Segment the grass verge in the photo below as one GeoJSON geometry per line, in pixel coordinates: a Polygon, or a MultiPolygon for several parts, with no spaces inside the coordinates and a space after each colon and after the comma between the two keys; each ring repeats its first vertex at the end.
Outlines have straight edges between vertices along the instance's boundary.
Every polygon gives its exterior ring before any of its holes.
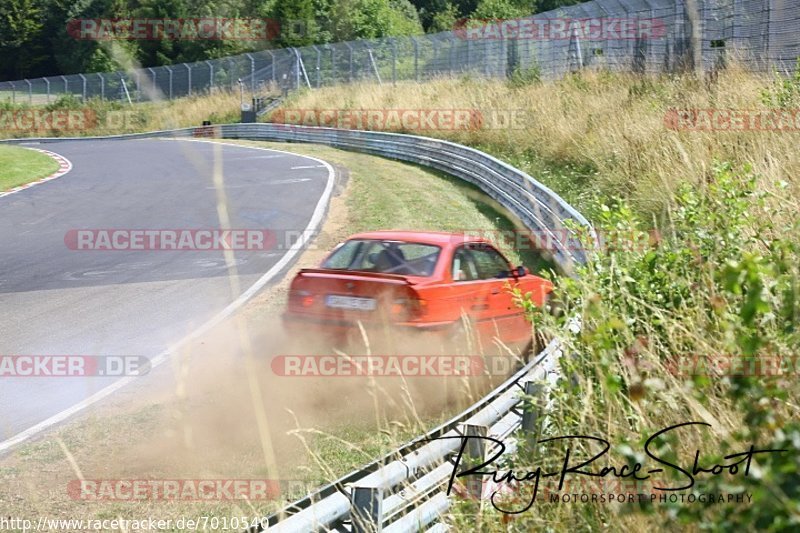
{"type": "Polygon", "coordinates": [[[0,192],[46,177],[58,170],[60,164],[51,157],[38,151],[14,146],[0,145],[0,192]]]}

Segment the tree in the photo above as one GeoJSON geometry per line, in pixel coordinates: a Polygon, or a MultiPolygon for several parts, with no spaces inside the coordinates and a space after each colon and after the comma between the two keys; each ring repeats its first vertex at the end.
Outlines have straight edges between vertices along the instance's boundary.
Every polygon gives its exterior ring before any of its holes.
{"type": "Polygon", "coordinates": [[[272,10],[272,17],[280,27],[279,35],[277,42],[282,46],[293,47],[309,45],[318,42],[318,29],[315,17],[315,7],[312,0],[276,0],[272,10]]]}
{"type": "Polygon", "coordinates": [[[484,19],[512,19],[531,15],[536,12],[537,0],[481,0],[471,18],[484,19]]]}
{"type": "Polygon", "coordinates": [[[331,25],[331,34],[334,41],[347,41],[357,39],[371,39],[389,36],[422,34],[422,28],[415,10],[407,0],[341,0],[333,5],[330,15],[331,25]]]}
{"type": "Polygon", "coordinates": [[[4,0],[0,7],[0,57],[8,58],[0,66],[0,70],[5,76],[22,77],[29,75],[36,65],[46,60],[46,52],[40,44],[42,25],[42,10],[37,0],[4,0]]]}
{"type": "Polygon", "coordinates": [[[451,31],[456,26],[460,17],[459,12],[455,5],[448,2],[444,8],[434,14],[428,28],[430,32],[451,31]]]}

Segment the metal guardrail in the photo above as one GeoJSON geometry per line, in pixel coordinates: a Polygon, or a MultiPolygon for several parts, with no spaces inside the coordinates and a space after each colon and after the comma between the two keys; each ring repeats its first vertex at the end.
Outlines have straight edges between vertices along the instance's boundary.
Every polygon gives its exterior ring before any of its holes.
{"type": "MultiPolygon", "coordinates": [[[[468,435],[487,435],[505,440],[508,454],[516,449],[515,430],[529,430],[541,424],[542,404],[523,403],[520,392],[543,399],[557,376],[556,368],[561,352],[561,342],[555,338],[539,355],[489,395],[456,418],[362,469],[352,473],[293,503],[278,514],[265,518],[266,529],[285,532],[330,531],[352,531],[356,533],[382,531],[395,533],[418,530],[434,523],[449,508],[449,500],[441,490],[453,471],[447,459],[461,448],[458,440],[468,435]]],[[[219,138],[316,143],[410,162],[439,170],[474,184],[520,219],[528,229],[552,235],[552,260],[568,273],[575,264],[587,261],[583,244],[573,228],[584,227],[595,237],[588,221],[554,192],[525,173],[481,151],[452,142],[424,137],[390,133],[270,124],[233,124],[227,125],[104,137],[79,137],[74,140],[214,137],[219,138]],[[558,238],[557,233],[570,235],[568,239],[558,238]]],[[[477,440],[465,451],[473,460],[490,456],[491,449],[477,440]]],[[[66,138],[41,138],[0,141],[17,144],[59,142],[66,138]]],[[[487,491],[486,482],[467,484],[471,495],[479,499],[487,491]]],[[[567,328],[574,333],[580,327],[574,319],[567,328]]]]}
{"type": "MultiPolygon", "coordinates": [[[[271,532],[348,531],[362,533],[380,531],[396,533],[419,530],[434,523],[449,507],[449,501],[443,491],[454,467],[446,459],[458,452],[465,436],[486,436],[504,441],[506,455],[516,451],[519,440],[512,435],[519,430],[532,433],[544,426],[542,414],[550,407],[542,402],[558,377],[557,365],[561,352],[560,341],[554,338],[543,351],[485,398],[456,417],[359,471],[349,474],[267,518],[266,530],[271,532]],[[523,401],[525,397],[539,398],[539,402],[523,401]]],[[[497,452],[492,446],[466,447],[466,453],[472,461],[483,461],[497,452]]],[[[468,487],[470,497],[480,499],[492,490],[490,482],[477,482],[468,487]]],[[[570,322],[570,332],[578,332],[578,323],[570,322]]]]}

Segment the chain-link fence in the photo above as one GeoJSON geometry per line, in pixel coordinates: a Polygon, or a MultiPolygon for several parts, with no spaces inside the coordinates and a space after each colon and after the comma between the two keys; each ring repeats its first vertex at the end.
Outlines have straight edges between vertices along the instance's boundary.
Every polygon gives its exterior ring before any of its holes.
{"type": "Polygon", "coordinates": [[[797,0],[595,0],[522,19],[502,21],[473,21],[448,32],[415,37],[400,37],[261,51],[212,60],[127,71],[59,76],[0,83],[0,98],[19,103],[44,104],[68,93],[84,100],[96,98],[134,102],[178,98],[221,89],[241,90],[256,96],[268,86],[284,92],[303,86],[315,87],[367,80],[383,83],[403,80],[418,81],[434,77],[469,73],[489,77],[505,77],[517,72],[551,79],[579,69],[600,68],[648,73],[684,70],[712,71],[734,57],[752,70],[791,72],[800,53],[800,7],[797,0]]]}

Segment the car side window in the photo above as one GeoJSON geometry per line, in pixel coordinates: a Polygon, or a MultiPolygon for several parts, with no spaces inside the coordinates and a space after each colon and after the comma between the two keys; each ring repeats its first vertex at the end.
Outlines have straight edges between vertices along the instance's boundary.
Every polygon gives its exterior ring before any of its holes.
{"type": "Polygon", "coordinates": [[[454,281],[470,281],[479,279],[478,270],[470,253],[465,246],[461,246],[454,253],[451,273],[454,281]]]}
{"type": "Polygon", "coordinates": [[[505,278],[509,276],[510,266],[503,256],[496,250],[490,246],[485,244],[480,243],[478,244],[469,245],[469,252],[474,260],[478,270],[478,279],[484,279],[505,278]]]}

